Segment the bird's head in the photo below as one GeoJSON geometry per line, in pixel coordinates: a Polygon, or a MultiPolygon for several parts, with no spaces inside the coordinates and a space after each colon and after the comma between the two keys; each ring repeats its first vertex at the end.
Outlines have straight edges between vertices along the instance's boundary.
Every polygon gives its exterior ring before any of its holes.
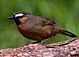
{"type": "Polygon", "coordinates": [[[30,13],[26,12],[16,12],[11,16],[7,18],[12,19],[18,19],[23,17],[27,15],[32,15],[30,13]]]}
{"type": "Polygon", "coordinates": [[[17,23],[15,24],[19,24],[25,22],[27,20],[27,16],[32,15],[30,13],[26,12],[16,12],[11,16],[7,18],[12,19],[17,23]]]}

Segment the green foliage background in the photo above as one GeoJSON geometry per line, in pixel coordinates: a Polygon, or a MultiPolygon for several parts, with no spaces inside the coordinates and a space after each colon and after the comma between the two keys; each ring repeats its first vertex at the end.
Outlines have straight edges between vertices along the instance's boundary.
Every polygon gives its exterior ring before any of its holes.
{"type": "MultiPolygon", "coordinates": [[[[21,11],[29,12],[33,14],[33,15],[37,15],[46,17],[50,18],[50,19],[55,21],[57,24],[59,26],[76,34],[77,35],[79,35],[79,0],[0,0],[0,48],[8,48],[17,47],[27,44],[25,43],[30,43],[33,41],[28,39],[27,39],[22,36],[18,31],[16,25],[13,21],[8,19],[8,17],[14,13],[14,12],[21,11]]],[[[70,38],[60,35],[55,35],[57,36],[53,37],[47,41],[47,43],[51,43],[55,42],[62,41],[69,39],[70,38]]]]}

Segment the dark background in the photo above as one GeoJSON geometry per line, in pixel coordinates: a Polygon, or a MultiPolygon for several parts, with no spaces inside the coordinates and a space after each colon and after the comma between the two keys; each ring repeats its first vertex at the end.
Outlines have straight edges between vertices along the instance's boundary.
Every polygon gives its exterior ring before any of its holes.
{"type": "MultiPolygon", "coordinates": [[[[21,11],[29,12],[33,14],[33,15],[37,15],[50,18],[50,19],[55,21],[57,24],[59,26],[63,28],[76,34],[77,35],[79,35],[79,0],[0,0],[0,48],[10,48],[17,47],[27,44],[25,43],[30,43],[33,41],[23,37],[18,31],[16,25],[13,21],[8,19],[8,17],[12,15],[14,12],[21,11]]],[[[46,43],[50,43],[62,41],[69,39],[71,38],[61,35],[57,34],[59,35],[57,35],[54,37],[53,37],[46,42],[46,43]]]]}

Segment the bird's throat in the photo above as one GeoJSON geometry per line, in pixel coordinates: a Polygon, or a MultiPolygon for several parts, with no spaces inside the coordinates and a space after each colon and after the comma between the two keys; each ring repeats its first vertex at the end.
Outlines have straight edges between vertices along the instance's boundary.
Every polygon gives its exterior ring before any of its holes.
{"type": "Polygon", "coordinates": [[[21,24],[22,23],[18,20],[20,19],[16,19],[14,20],[17,25],[21,24]]]}

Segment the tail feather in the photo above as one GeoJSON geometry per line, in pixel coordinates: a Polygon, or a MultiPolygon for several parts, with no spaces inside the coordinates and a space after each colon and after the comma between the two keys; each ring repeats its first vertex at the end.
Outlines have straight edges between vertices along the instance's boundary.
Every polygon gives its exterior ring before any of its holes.
{"type": "Polygon", "coordinates": [[[58,33],[61,34],[71,37],[76,37],[78,36],[68,31],[61,28],[57,27],[58,33]]]}

